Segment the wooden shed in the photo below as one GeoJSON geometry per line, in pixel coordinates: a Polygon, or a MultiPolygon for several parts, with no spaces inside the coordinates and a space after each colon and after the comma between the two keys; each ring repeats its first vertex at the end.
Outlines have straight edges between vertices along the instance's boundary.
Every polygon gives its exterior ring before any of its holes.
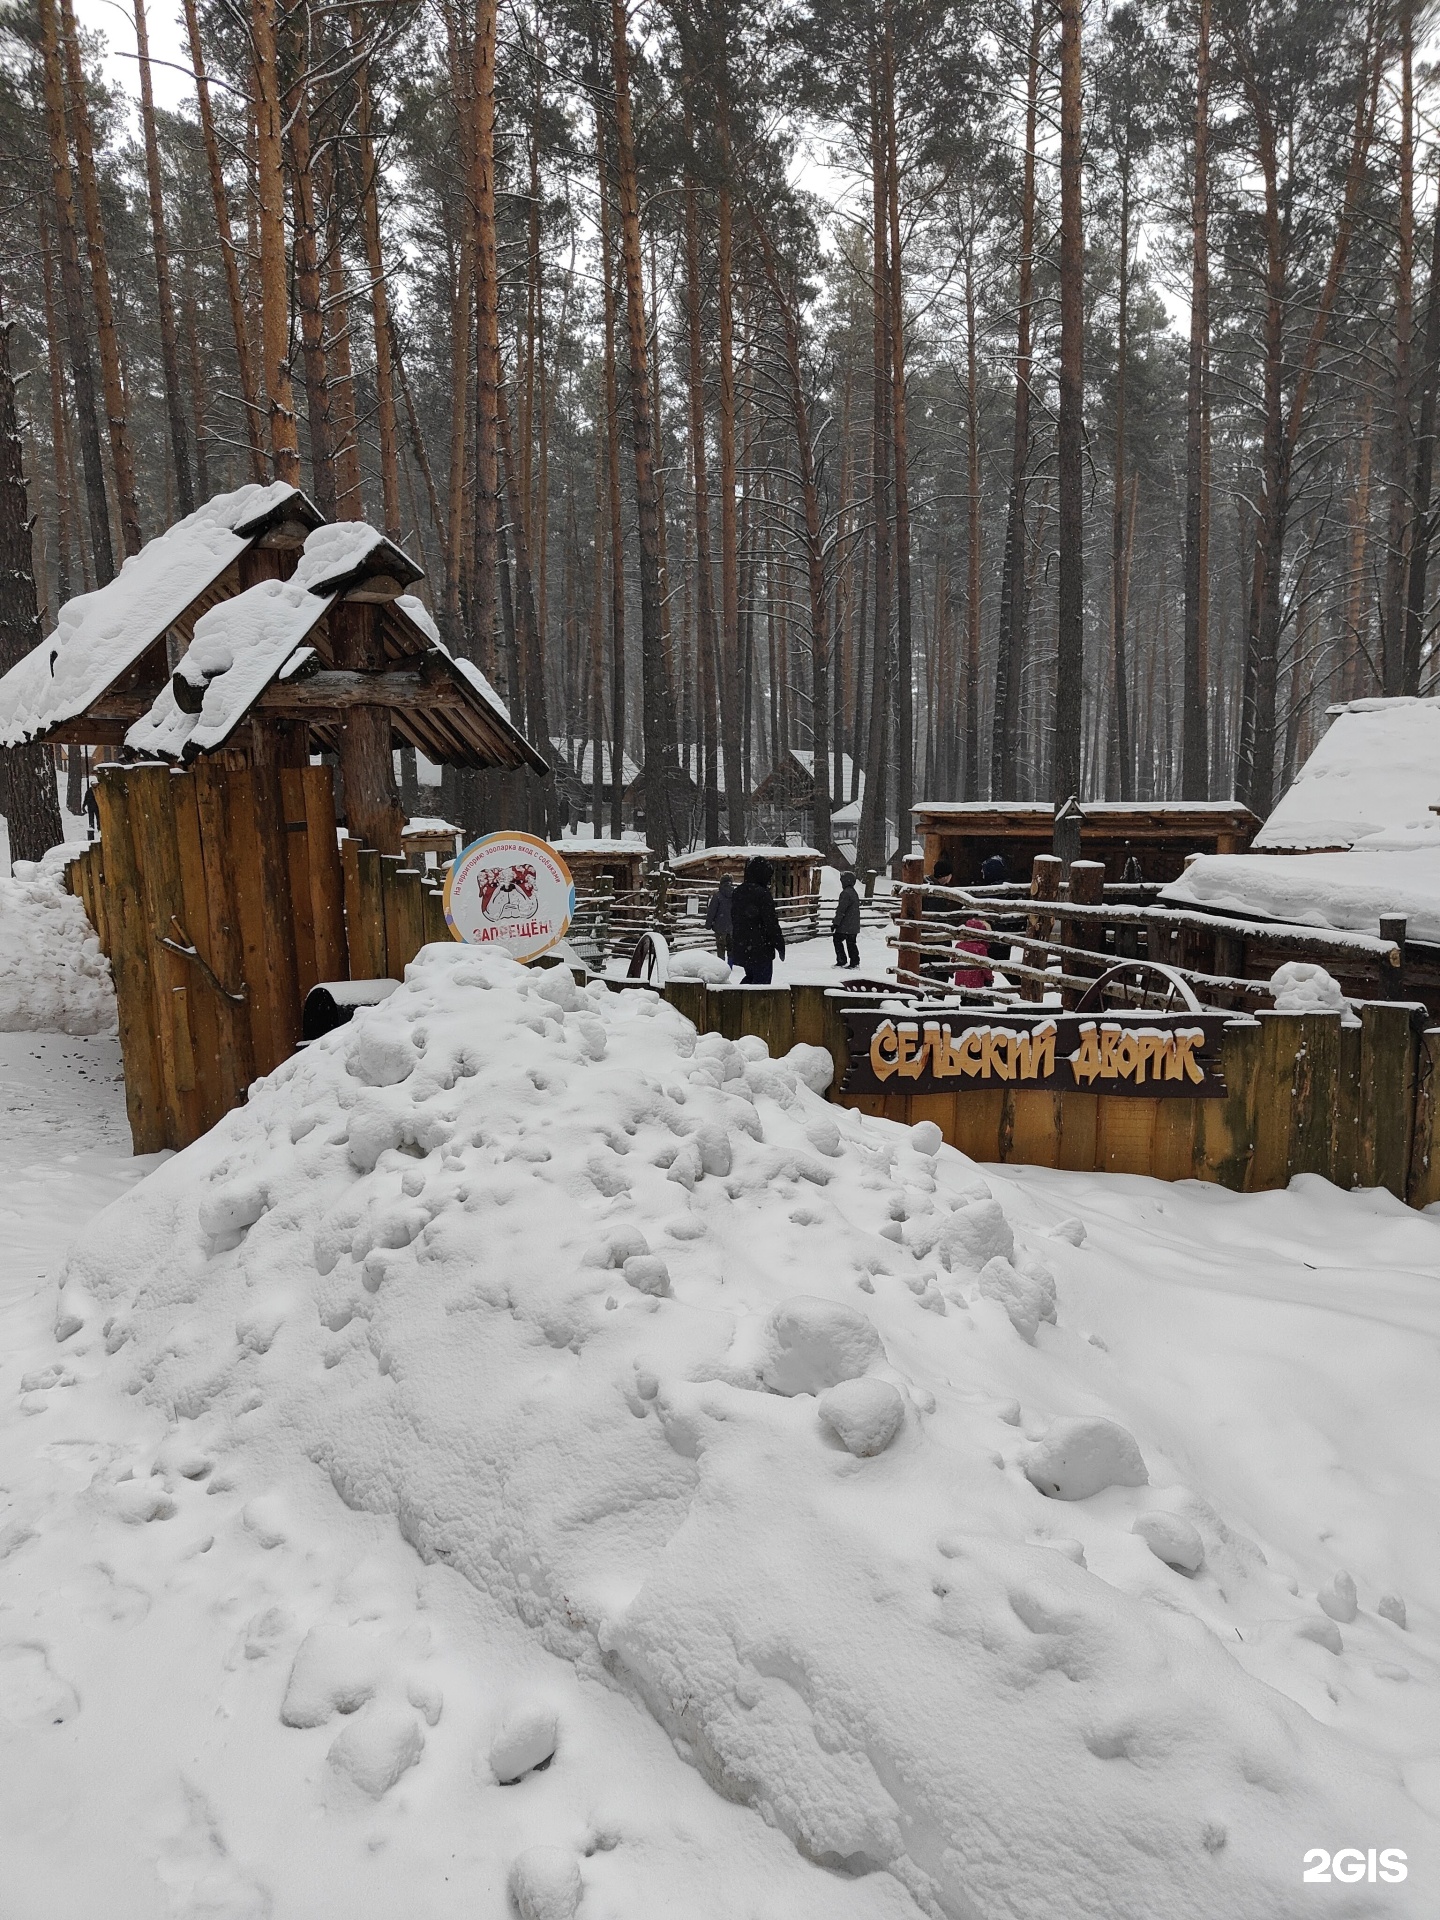
{"type": "MultiPolygon", "coordinates": [[[[1190,853],[1244,852],[1262,823],[1251,810],[1235,801],[1118,803],[1085,802],[1080,846],[1084,859],[1103,862],[1107,883],[1120,883],[1133,856],[1145,881],[1167,882],[1178,878],[1190,853]]],[[[1035,855],[1053,851],[1053,807],[1030,803],[968,802],[922,802],[913,809],[916,838],[923,842],[926,872],[933,873],[942,855],[948,856],[957,885],[979,885],[983,862],[995,853],[1004,856],[1012,880],[1028,880],[1035,855]]]]}
{"type": "Polygon", "coordinates": [[[792,901],[803,905],[818,899],[821,871],[825,864],[824,855],[810,846],[748,845],[710,847],[675,857],[669,864],[678,882],[692,881],[716,883],[727,873],[737,885],[741,880],[748,860],[764,857],[773,868],[772,893],[777,902],[792,901]]]}
{"type": "Polygon", "coordinates": [[[615,894],[635,893],[642,886],[651,854],[649,846],[638,839],[564,838],[554,843],[557,851],[571,871],[579,897],[595,896],[602,891],[602,882],[608,880],[615,894]]]}

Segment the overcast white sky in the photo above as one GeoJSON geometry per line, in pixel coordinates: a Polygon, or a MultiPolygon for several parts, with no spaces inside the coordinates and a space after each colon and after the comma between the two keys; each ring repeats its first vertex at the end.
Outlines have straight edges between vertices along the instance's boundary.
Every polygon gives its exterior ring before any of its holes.
{"type": "MultiPolygon", "coordinates": [[[[152,60],[153,82],[157,104],[168,109],[193,98],[193,83],[188,76],[188,55],[182,13],[173,0],[149,0],[146,13],[152,60]],[[161,63],[168,61],[183,64],[187,70],[183,74],[161,63]]],[[[132,9],[121,0],[75,0],[76,14],[86,27],[104,35],[110,46],[109,75],[133,100],[138,94],[136,47],[132,9]]]]}

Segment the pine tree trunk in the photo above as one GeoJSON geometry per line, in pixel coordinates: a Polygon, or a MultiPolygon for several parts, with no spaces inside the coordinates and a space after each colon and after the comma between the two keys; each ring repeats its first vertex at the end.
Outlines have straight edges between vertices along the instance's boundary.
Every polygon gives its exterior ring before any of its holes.
{"type": "Polygon", "coordinates": [[[1128,584],[1126,498],[1126,416],[1130,266],[1130,163],[1128,149],[1120,161],[1120,243],[1117,353],[1115,448],[1112,508],[1111,589],[1112,659],[1114,686],[1115,741],[1117,765],[1117,797],[1124,802],[1135,798],[1128,682],[1126,621],[1128,584]]]}
{"type": "Polygon", "coordinates": [[[911,559],[905,333],[896,121],[893,16],[894,0],[887,0],[884,52],[883,110],[887,166],[890,289],[891,411],[894,466],[896,626],[895,699],[895,777],[897,837],[895,877],[899,878],[899,862],[909,851],[913,840],[914,736],[911,559]]]}
{"type": "Polygon", "coordinates": [[[1036,206],[1036,145],[1040,59],[1044,0],[1033,0],[1027,62],[1027,84],[1019,265],[1014,422],[1011,469],[1002,565],[989,786],[991,800],[1017,799],[1021,674],[1026,613],[1026,501],[1030,432],[1029,418],[1032,363],[1033,291],[1036,206]]]}
{"type": "Polygon", "coordinates": [[[338,518],[357,520],[366,518],[350,333],[350,303],[343,258],[339,201],[333,167],[328,167],[328,288],[326,298],[326,358],[332,370],[330,412],[334,446],[338,518]]]}
{"type": "Polygon", "coordinates": [[[78,225],[68,147],[55,0],[39,0],[45,117],[50,154],[68,349],[94,572],[98,586],[107,584],[115,572],[112,541],[79,255],[78,225]]]}
{"type": "Polygon", "coordinates": [[[1418,692],[1418,687],[1407,687],[1405,638],[1409,540],[1412,524],[1409,496],[1412,456],[1411,432],[1414,240],[1414,147],[1413,0],[1400,0],[1397,19],[1400,38],[1400,114],[1396,218],[1397,244],[1394,315],[1394,353],[1386,567],[1381,615],[1384,692],[1389,696],[1418,692]]]}
{"type": "Polygon", "coordinates": [[[742,719],[740,690],[741,664],[736,444],[737,404],[734,358],[732,153],[729,124],[728,76],[723,52],[718,61],[716,116],[721,168],[717,212],[717,268],[719,384],[717,425],[720,461],[721,599],[721,644],[718,686],[722,751],[725,777],[726,831],[730,844],[744,844],[749,791],[742,735],[748,727],[748,706],[742,719]]]}
{"type": "MultiPolygon", "coordinates": [[[[357,124],[361,226],[369,276],[375,359],[376,413],[380,453],[383,525],[388,538],[398,542],[401,536],[401,520],[397,424],[393,385],[388,292],[386,283],[378,200],[378,171],[372,135],[372,111],[368,59],[361,62],[357,75],[357,124]]],[[[350,9],[351,51],[358,57],[364,45],[363,15],[356,5],[350,9]]]]}
{"type": "Polygon", "coordinates": [[[155,263],[166,409],[180,514],[187,515],[196,509],[180,373],[177,331],[163,193],[163,182],[155,115],[144,0],[133,0],[139,71],[142,125],[152,241],[155,263]]]}
{"type": "Polygon", "coordinates": [[[974,272],[974,221],[967,232],[965,259],[967,483],[967,571],[964,736],[964,797],[970,801],[981,797],[979,715],[980,690],[982,543],[981,461],[979,439],[978,364],[974,272]]]}
{"type": "Polygon", "coordinates": [[[641,615],[641,678],[646,822],[648,843],[663,860],[674,843],[669,816],[668,742],[670,734],[661,609],[660,525],[643,280],[637,168],[629,80],[629,56],[625,0],[612,0],[612,63],[616,132],[616,180],[626,297],[630,410],[634,457],[641,615]]]}
{"type": "Polygon", "coordinates": [[[1182,793],[1185,798],[1203,800],[1209,797],[1209,439],[1210,427],[1209,372],[1209,164],[1210,0],[1198,0],[1192,213],[1192,268],[1187,403],[1182,762],[1182,793]]]}
{"type": "Polygon", "coordinates": [[[301,478],[298,433],[289,360],[289,303],[285,224],[285,192],[282,115],[275,32],[277,0],[251,0],[251,35],[255,120],[261,339],[264,401],[275,478],[299,486],[301,478]]]}
{"type": "Polygon", "coordinates": [[[338,517],[338,496],[329,366],[325,345],[325,317],[321,277],[317,194],[310,125],[307,11],[301,7],[297,28],[296,77],[286,101],[286,120],[289,127],[294,243],[295,291],[300,327],[312,484],[316,506],[328,521],[338,517]]]}
{"type": "Polygon", "coordinates": [[[1432,247],[1421,375],[1421,391],[1416,440],[1405,617],[1404,684],[1406,692],[1419,692],[1429,556],[1434,524],[1430,509],[1437,408],[1437,388],[1440,384],[1440,216],[1433,220],[1432,247]]]}
{"type": "MultiPolygon", "coordinates": [[[[697,640],[699,694],[704,760],[704,844],[713,846],[719,842],[719,784],[717,776],[718,735],[716,721],[716,660],[718,648],[710,531],[710,490],[706,438],[701,317],[698,197],[694,175],[687,169],[684,178],[689,416],[698,606],[697,640]]],[[[685,98],[685,147],[690,152],[693,139],[688,73],[685,98]]]]}
{"type": "Polygon", "coordinates": [[[1052,793],[1056,809],[1080,789],[1084,635],[1083,572],[1083,297],[1081,0],[1060,0],[1060,169],[1061,191],[1060,275],[1061,332],[1057,437],[1057,483],[1059,514],[1057,642],[1052,793]]]}
{"type": "Polygon", "coordinates": [[[870,125],[872,176],[872,504],[874,559],[874,597],[871,657],[871,681],[865,757],[865,782],[857,844],[857,864],[866,871],[883,867],[887,849],[886,730],[890,719],[892,575],[893,557],[890,498],[893,457],[890,416],[893,397],[891,350],[892,291],[888,257],[888,162],[883,120],[884,87],[879,47],[872,43],[870,54],[870,125]]]}
{"type": "Polygon", "coordinates": [[[198,497],[202,502],[210,497],[209,446],[205,401],[206,383],[202,369],[198,330],[196,280],[192,250],[186,247],[182,267],[182,311],[191,394],[192,419],[195,442],[198,497]]]}
{"type": "MultiPolygon", "coordinates": [[[[0,674],[9,670],[41,643],[32,543],[15,387],[10,360],[10,328],[0,294],[0,584],[0,674]]],[[[0,801],[8,823],[11,859],[37,860],[63,838],[53,762],[48,745],[33,744],[6,750],[0,757],[0,801]]]]}
{"type": "Polygon", "coordinates": [[[71,0],[61,0],[61,21],[71,117],[91,271],[91,283],[102,384],[119,509],[123,551],[127,557],[138,552],[143,541],[124,386],[90,122],[88,96],[71,0]]]}
{"type": "Polygon", "coordinates": [[[626,727],[625,566],[619,442],[619,407],[614,270],[609,165],[602,108],[596,104],[597,167],[602,274],[604,377],[610,546],[611,699],[610,704],[610,834],[615,839],[622,837],[626,727]]]}
{"type": "Polygon", "coordinates": [[[39,226],[50,407],[50,431],[55,501],[56,610],[63,606],[74,591],[70,569],[72,548],[74,543],[73,498],[66,432],[66,401],[63,366],[55,307],[53,246],[44,195],[39,196],[39,226]]]}
{"type": "Polygon", "coordinates": [[[183,0],[199,106],[199,114],[217,230],[224,266],[252,479],[262,483],[266,477],[261,410],[248,332],[239,265],[233,238],[228,199],[201,40],[196,0],[183,0]]]}
{"type": "MultiPolygon", "coordinates": [[[[476,490],[475,494],[476,574],[472,618],[483,665],[493,644],[498,572],[498,535],[500,519],[499,418],[501,377],[495,181],[496,66],[498,0],[476,0],[473,72],[473,146],[470,182],[474,224],[474,261],[477,337],[476,490]]],[[[548,737],[535,744],[548,753],[548,737]]]]}

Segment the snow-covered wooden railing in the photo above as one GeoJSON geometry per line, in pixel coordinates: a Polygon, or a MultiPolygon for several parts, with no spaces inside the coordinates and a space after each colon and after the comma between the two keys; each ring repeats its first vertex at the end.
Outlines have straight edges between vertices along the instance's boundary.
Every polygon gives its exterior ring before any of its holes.
{"type": "Polygon", "coordinates": [[[908,986],[932,985],[975,961],[956,945],[977,937],[964,923],[980,919],[991,931],[991,959],[1027,1001],[1057,991],[1067,1004],[1117,961],[1148,959],[1176,970],[1206,1005],[1238,1010],[1270,1005],[1269,978],[1277,966],[1290,959],[1325,966],[1355,998],[1417,998],[1440,1013],[1440,955],[1406,940],[1403,919],[1386,922],[1378,934],[1226,916],[1170,905],[1125,902],[1097,884],[1089,900],[1061,881],[1057,871],[1036,876],[1053,884],[1044,894],[997,896],[926,882],[911,863],[895,899],[890,943],[897,951],[897,978],[908,986]]]}

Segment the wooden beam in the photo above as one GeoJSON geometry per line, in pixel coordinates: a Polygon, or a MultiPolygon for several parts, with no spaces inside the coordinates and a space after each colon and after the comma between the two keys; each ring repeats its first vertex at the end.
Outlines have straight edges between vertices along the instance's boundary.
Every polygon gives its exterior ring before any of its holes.
{"type": "Polygon", "coordinates": [[[255,701],[255,710],[274,716],[305,716],[321,711],[335,712],[362,707],[382,707],[394,710],[426,709],[441,706],[460,710],[474,705],[451,680],[431,677],[416,671],[368,672],[349,670],[320,670],[304,678],[273,682],[255,701]]]}

